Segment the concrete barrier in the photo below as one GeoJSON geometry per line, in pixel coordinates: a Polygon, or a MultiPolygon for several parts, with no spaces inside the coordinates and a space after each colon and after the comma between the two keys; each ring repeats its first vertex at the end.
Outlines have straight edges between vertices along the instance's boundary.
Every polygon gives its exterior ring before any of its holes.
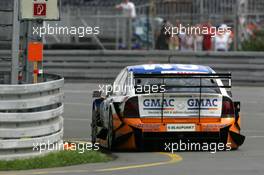
{"type": "MultiPolygon", "coordinates": [[[[230,72],[232,73],[234,85],[248,85],[246,86],[264,85],[264,52],[183,52],[161,51],[104,51],[100,50],[96,51],[76,50],[49,50],[45,52],[44,67],[45,72],[58,74],[63,76],[66,80],[75,81],[93,81],[97,82],[108,81],[112,81],[120,70],[124,67],[130,65],[149,63],[168,63],[191,64],[198,64],[210,66],[218,72],[230,72]]],[[[0,64],[0,69],[8,69],[8,64],[7,62],[0,64]]]]}
{"type": "MultiPolygon", "coordinates": [[[[59,76],[46,75],[47,81],[42,83],[35,84],[15,85],[0,85],[0,160],[6,160],[30,157],[40,155],[40,144],[44,145],[45,144],[49,145],[56,144],[59,146],[62,145],[63,129],[63,100],[64,96],[62,90],[64,83],[64,79],[59,76]]],[[[42,151],[42,155],[51,151],[57,151],[52,149],[48,150],[47,149],[42,151]]]]}

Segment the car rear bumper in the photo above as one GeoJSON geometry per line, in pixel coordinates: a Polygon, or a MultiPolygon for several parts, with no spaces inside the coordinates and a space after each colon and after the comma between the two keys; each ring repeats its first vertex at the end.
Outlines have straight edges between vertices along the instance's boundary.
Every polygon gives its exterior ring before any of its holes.
{"type": "MultiPolygon", "coordinates": [[[[226,147],[230,146],[232,148],[236,148],[242,144],[243,144],[245,137],[239,134],[240,133],[235,133],[229,130],[231,126],[228,126],[223,128],[218,132],[142,132],[142,130],[136,129],[134,131],[135,137],[135,141],[138,148],[146,147],[151,148],[156,148],[163,149],[168,145],[178,144],[182,143],[189,144],[198,144],[202,145],[207,144],[207,145],[214,144],[226,147]]],[[[202,150],[197,150],[200,151],[202,150]]]]}

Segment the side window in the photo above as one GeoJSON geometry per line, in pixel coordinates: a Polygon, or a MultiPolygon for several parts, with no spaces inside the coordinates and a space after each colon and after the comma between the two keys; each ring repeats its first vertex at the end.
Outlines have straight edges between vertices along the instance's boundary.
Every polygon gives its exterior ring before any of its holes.
{"type": "Polygon", "coordinates": [[[125,86],[126,88],[123,95],[125,95],[129,93],[132,89],[134,89],[132,82],[132,73],[130,72],[128,72],[125,82],[125,86]]]}
{"type": "Polygon", "coordinates": [[[123,88],[125,78],[127,74],[127,70],[125,69],[123,69],[117,77],[115,81],[114,80],[113,88],[115,88],[113,94],[116,95],[121,95],[122,93],[122,86],[123,88]]]}
{"type": "Polygon", "coordinates": [[[123,73],[124,75],[125,70],[124,68],[117,76],[113,84],[114,85],[119,84],[120,78],[121,80],[123,73]]]}
{"type": "Polygon", "coordinates": [[[126,70],[122,77],[119,84],[120,86],[120,93],[119,91],[118,95],[125,95],[126,93],[126,82],[127,76],[128,74],[126,70]]]}

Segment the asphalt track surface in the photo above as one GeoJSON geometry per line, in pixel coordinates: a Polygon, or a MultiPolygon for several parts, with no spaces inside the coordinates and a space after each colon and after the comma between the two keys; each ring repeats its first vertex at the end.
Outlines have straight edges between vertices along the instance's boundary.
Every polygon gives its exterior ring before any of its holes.
{"type": "MultiPolygon", "coordinates": [[[[112,162],[92,164],[51,169],[46,169],[27,171],[5,172],[0,172],[0,174],[9,175],[46,175],[44,174],[53,175],[132,175],[215,175],[264,175],[264,87],[233,87],[233,91],[234,99],[241,101],[242,115],[242,126],[243,134],[247,136],[244,144],[240,149],[235,151],[219,152],[214,154],[209,152],[179,152],[175,154],[146,152],[148,153],[114,153],[118,158],[112,162]]],[[[91,106],[92,101],[91,96],[93,90],[98,90],[98,84],[79,83],[65,84],[65,112],[64,116],[65,120],[65,139],[84,140],[90,140],[91,106]]]]}

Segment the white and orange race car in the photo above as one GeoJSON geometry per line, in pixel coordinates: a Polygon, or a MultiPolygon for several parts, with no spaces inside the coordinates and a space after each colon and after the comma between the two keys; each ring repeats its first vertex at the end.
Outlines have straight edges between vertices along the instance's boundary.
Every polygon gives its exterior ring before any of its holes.
{"type": "Polygon", "coordinates": [[[107,88],[108,92],[104,95],[99,91],[94,91],[93,111],[91,129],[92,127],[92,143],[98,142],[101,146],[117,150],[142,150],[149,146],[159,146],[165,142],[174,142],[179,140],[189,142],[214,142],[228,144],[232,149],[236,149],[243,144],[245,137],[240,134],[240,102],[235,102],[232,100],[231,87],[231,74],[227,73],[218,74],[209,67],[197,65],[167,64],[147,64],[145,65],[129,66],[123,69],[116,78],[113,84],[107,88]],[[228,82],[226,86],[224,82],[228,82]]]}

